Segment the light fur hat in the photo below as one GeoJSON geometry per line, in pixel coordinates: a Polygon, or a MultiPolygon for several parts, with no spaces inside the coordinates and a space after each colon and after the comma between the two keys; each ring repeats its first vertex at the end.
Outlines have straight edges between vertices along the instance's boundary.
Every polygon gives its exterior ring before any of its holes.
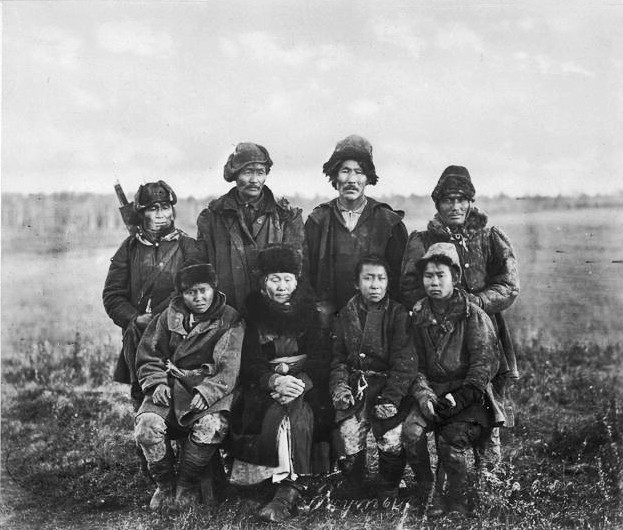
{"type": "Polygon", "coordinates": [[[460,282],[461,276],[461,267],[458,253],[453,243],[439,242],[431,245],[422,258],[417,261],[416,268],[419,277],[421,277],[427,264],[434,259],[455,269],[458,273],[460,282]]]}

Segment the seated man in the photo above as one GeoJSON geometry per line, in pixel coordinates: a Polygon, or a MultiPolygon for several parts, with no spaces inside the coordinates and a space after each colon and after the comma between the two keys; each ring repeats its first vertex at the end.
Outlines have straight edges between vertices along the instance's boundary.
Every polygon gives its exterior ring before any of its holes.
{"type": "Polygon", "coordinates": [[[487,437],[493,427],[502,424],[505,420],[503,409],[494,397],[491,382],[499,367],[499,353],[496,332],[492,322],[483,309],[470,301],[467,294],[459,288],[461,271],[456,247],[450,243],[434,243],[417,263],[419,277],[427,296],[414,305],[412,320],[413,341],[418,357],[418,373],[412,389],[417,403],[405,421],[403,428],[404,447],[408,458],[414,467],[422,489],[430,489],[431,483],[424,483],[423,477],[418,475],[418,464],[425,460],[421,453],[426,450],[426,432],[433,429],[437,439],[439,463],[447,478],[447,484],[440,487],[445,496],[438,500],[428,515],[440,515],[448,510],[464,514],[468,512],[467,491],[467,451],[487,437]]]}
{"type": "Polygon", "coordinates": [[[402,423],[411,406],[408,391],[417,370],[416,358],[408,332],[408,315],[403,306],[388,297],[389,265],[379,256],[365,256],[358,263],[355,270],[355,284],[358,292],[339,313],[337,318],[330,381],[330,388],[338,425],[339,449],[339,465],[345,477],[346,487],[356,495],[361,489],[365,473],[366,439],[371,427],[376,440],[379,456],[379,474],[381,479],[380,498],[397,497],[399,484],[406,464],[401,443],[402,423]]]}
{"type": "Polygon", "coordinates": [[[172,504],[174,488],[176,508],[184,508],[198,501],[199,483],[208,470],[211,459],[230,429],[228,414],[233,402],[235,387],[239,372],[244,328],[237,312],[225,303],[225,295],[216,290],[217,278],[211,265],[192,261],[185,263],[176,276],[176,287],[179,295],[172,299],[167,309],[156,319],[152,320],[144,334],[137,351],[137,374],[145,397],[136,417],[135,436],[146,458],[150,473],[158,486],[150,502],[150,509],[156,510],[172,504]],[[185,438],[176,481],[171,438],[185,438]]]}

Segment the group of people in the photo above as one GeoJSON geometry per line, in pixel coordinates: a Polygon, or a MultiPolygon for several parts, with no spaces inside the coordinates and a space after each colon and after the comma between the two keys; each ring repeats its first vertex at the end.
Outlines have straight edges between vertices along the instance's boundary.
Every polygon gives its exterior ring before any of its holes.
{"type": "Polygon", "coordinates": [[[450,166],[442,174],[431,195],[438,212],[425,230],[407,234],[402,213],[366,195],[366,188],[378,182],[370,142],[354,134],[340,141],[323,168],[338,197],[315,208],[303,223],[302,211],[283,199],[276,199],[265,183],[273,163],[265,147],[252,143],[239,143],[224,166],[224,178],[235,185],[198,215],[196,241],[175,227],[176,194],[163,180],[142,185],[134,196],[135,228],[112,258],[103,293],[104,309],[123,332],[123,345],[115,371],[115,380],[129,384],[136,412],[135,437],[157,488],[149,504],[154,511],[170,505],[182,508],[210,498],[209,479],[215,472],[222,446],[232,457],[228,479],[233,485],[272,483],[275,489],[272,499],[258,513],[266,521],[282,521],[293,515],[307,476],[326,474],[338,465],[344,488],[354,496],[361,494],[366,472],[366,440],[371,430],[378,449],[378,496],[395,499],[407,463],[413,468],[419,504],[435,499],[429,513],[469,512],[468,453],[474,451],[477,465],[495,465],[500,459],[499,427],[513,424],[504,402],[507,382],[518,376],[513,346],[502,312],[512,304],[519,292],[517,261],[507,236],[498,228],[489,226],[486,214],[473,206],[475,190],[466,167],[450,166]],[[428,434],[433,432],[440,461],[435,474],[432,470],[428,450],[428,434]]]}

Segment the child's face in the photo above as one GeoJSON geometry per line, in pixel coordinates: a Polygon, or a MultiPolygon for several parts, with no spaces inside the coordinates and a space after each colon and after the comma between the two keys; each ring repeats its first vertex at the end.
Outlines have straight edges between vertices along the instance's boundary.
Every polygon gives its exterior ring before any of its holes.
{"type": "Polygon", "coordinates": [[[196,314],[200,314],[205,312],[209,309],[214,297],[214,288],[208,283],[198,283],[193,285],[188,289],[187,289],[182,292],[184,303],[190,311],[196,314]]]}
{"type": "Polygon", "coordinates": [[[426,266],[423,273],[423,286],[428,297],[432,299],[441,301],[449,299],[452,295],[454,290],[454,284],[451,270],[448,265],[429,262],[426,266]]]}
{"type": "Polygon", "coordinates": [[[359,280],[356,286],[365,300],[369,302],[376,303],[383,299],[386,294],[388,286],[388,276],[385,267],[381,265],[364,264],[359,275],[359,280]]]}
{"type": "Polygon", "coordinates": [[[265,281],[265,286],[264,291],[268,298],[277,303],[288,303],[297,286],[297,279],[295,275],[290,273],[271,273],[266,276],[265,281]]]}

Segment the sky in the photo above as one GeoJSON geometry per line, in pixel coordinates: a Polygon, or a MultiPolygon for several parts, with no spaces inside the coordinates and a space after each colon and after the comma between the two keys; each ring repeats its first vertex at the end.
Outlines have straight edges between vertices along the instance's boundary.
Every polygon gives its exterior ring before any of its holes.
{"type": "Polygon", "coordinates": [[[17,1],[2,3],[2,191],[32,193],[64,191],[110,193],[117,179],[130,195],[141,182],[165,179],[182,196],[202,197],[224,193],[232,186],[223,180],[223,165],[238,142],[250,141],[265,145],[275,163],[266,183],[277,193],[328,196],[335,194],[321,170],[338,140],[356,132],[371,141],[379,182],[370,195],[429,194],[446,165],[466,165],[479,195],[609,194],[622,190],[623,159],[623,1],[521,1],[322,0],[91,2],[17,1]]]}

